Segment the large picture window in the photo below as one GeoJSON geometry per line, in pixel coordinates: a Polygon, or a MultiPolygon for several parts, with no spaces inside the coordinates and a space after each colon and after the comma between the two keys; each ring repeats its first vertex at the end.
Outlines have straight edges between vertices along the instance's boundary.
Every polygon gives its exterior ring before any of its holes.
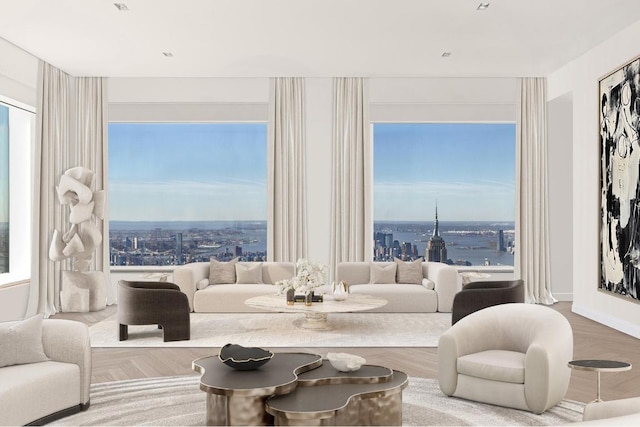
{"type": "Polygon", "coordinates": [[[0,104],[0,274],[9,273],[9,107],[0,104]]]}
{"type": "Polygon", "coordinates": [[[243,260],[266,260],[267,170],[267,123],[110,123],[109,128],[109,185],[111,265],[176,265],[199,261],[207,261],[213,256],[221,260],[239,257],[243,260]]]}
{"type": "Polygon", "coordinates": [[[410,260],[421,258],[458,265],[513,265],[513,255],[517,249],[515,239],[515,123],[375,123],[374,131],[374,260],[391,260],[395,257],[410,260]]]}
{"type": "Polygon", "coordinates": [[[25,280],[30,277],[31,257],[31,155],[32,150],[35,120],[35,113],[27,106],[0,96],[0,282],[0,286],[25,280]]]}

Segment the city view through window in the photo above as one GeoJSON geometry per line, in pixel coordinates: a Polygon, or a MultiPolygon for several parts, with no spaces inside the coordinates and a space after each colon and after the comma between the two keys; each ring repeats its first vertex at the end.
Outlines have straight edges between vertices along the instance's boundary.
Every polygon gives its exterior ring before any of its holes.
{"type": "Polygon", "coordinates": [[[110,257],[112,266],[141,265],[158,266],[183,264],[198,261],[208,261],[212,256],[224,261],[238,256],[243,260],[266,260],[267,166],[267,123],[110,123],[109,128],[109,149],[110,257]]]}
{"type": "Polygon", "coordinates": [[[0,274],[9,272],[9,107],[0,104],[0,274]]]}
{"type": "Polygon", "coordinates": [[[513,255],[516,249],[515,230],[515,123],[429,123],[411,124],[385,123],[374,125],[374,260],[387,261],[396,257],[406,260],[424,259],[458,265],[513,265],[513,255]]]}
{"type": "MultiPolygon", "coordinates": [[[[163,266],[216,259],[266,260],[267,234],[266,214],[267,198],[266,172],[267,127],[265,123],[236,124],[184,123],[112,123],[109,127],[109,177],[111,266],[163,266]]],[[[514,220],[515,210],[515,125],[511,123],[487,124],[385,124],[374,124],[374,260],[391,260],[395,257],[410,260],[421,258],[461,265],[513,265],[513,255],[516,249],[514,220]]]]}

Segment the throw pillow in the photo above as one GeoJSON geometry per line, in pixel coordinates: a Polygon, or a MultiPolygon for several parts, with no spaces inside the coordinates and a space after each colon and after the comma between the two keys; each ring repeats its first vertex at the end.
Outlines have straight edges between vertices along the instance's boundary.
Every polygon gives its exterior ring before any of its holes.
{"type": "Polygon", "coordinates": [[[434,290],[435,288],[435,283],[432,281],[426,278],[423,278],[422,281],[422,285],[428,289],[430,290],[434,290]]]}
{"type": "Polygon", "coordinates": [[[234,259],[228,262],[221,262],[216,259],[212,257],[210,260],[210,270],[209,283],[210,285],[219,284],[230,284],[235,283],[236,279],[235,265],[238,261],[238,258],[234,258],[234,259]]]}
{"type": "Polygon", "coordinates": [[[249,264],[236,264],[236,273],[237,279],[236,283],[241,284],[263,284],[262,273],[262,262],[254,262],[249,264]]]}
{"type": "Polygon", "coordinates": [[[416,260],[412,262],[405,262],[395,257],[395,262],[397,266],[397,271],[396,282],[406,284],[421,284],[423,277],[422,268],[422,264],[421,259],[416,260]]]}
{"type": "Polygon", "coordinates": [[[371,262],[370,265],[370,284],[388,284],[395,283],[396,275],[396,264],[379,264],[371,262]]]}
{"type": "Polygon", "coordinates": [[[197,289],[200,290],[205,289],[209,284],[209,280],[208,278],[204,278],[204,279],[199,280],[196,284],[197,289]]]}
{"type": "Polygon", "coordinates": [[[42,341],[42,329],[43,315],[39,314],[21,321],[0,323],[0,368],[7,366],[40,362],[49,360],[44,351],[42,341]]]}

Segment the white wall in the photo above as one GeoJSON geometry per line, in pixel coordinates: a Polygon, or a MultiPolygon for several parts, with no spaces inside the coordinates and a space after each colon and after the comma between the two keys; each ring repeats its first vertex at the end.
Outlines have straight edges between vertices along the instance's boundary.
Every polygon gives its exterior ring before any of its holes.
{"type": "Polygon", "coordinates": [[[571,301],[573,297],[573,258],[572,243],[573,237],[572,180],[573,168],[572,163],[573,127],[571,126],[573,114],[573,105],[571,93],[548,102],[548,159],[549,226],[551,283],[553,297],[561,301],[571,301]]]}
{"type": "Polygon", "coordinates": [[[640,305],[631,301],[598,291],[600,258],[599,251],[599,130],[598,126],[599,108],[598,81],[605,75],[621,66],[638,55],[637,41],[640,37],[640,22],[627,28],[574,61],[548,76],[548,95],[550,100],[571,93],[573,101],[573,215],[573,232],[572,247],[574,260],[573,271],[573,284],[574,296],[573,311],[636,337],[640,337],[640,305]]]}

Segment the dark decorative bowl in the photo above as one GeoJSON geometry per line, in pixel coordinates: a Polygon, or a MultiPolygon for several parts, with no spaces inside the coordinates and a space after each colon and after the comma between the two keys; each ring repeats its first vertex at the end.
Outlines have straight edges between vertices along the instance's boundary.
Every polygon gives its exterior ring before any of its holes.
{"type": "Polygon", "coordinates": [[[259,368],[273,358],[274,354],[270,351],[255,347],[245,347],[235,344],[227,344],[222,347],[218,356],[223,363],[237,370],[253,370],[259,368]]]}

